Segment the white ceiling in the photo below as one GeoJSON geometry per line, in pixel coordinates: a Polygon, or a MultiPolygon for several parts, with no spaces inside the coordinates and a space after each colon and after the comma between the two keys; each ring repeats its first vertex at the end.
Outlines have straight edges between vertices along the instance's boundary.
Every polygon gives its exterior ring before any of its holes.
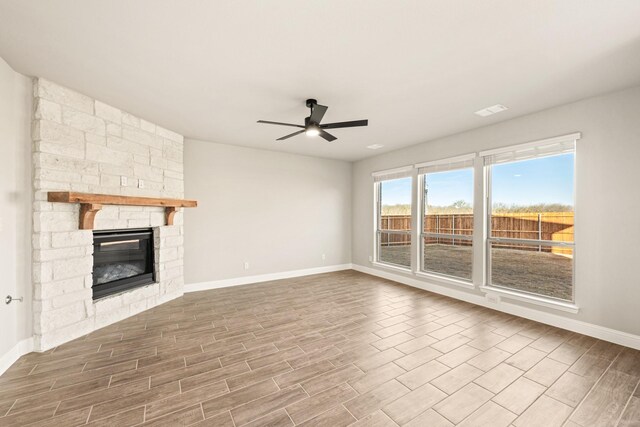
{"type": "Polygon", "coordinates": [[[0,0],[0,56],[19,72],[50,79],[196,139],[347,160],[354,160],[613,90],[640,84],[640,0],[564,0],[447,0],[435,1],[335,0],[207,1],[185,0],[54,0],[44,1],[0,0]],[[338,139],[334,144],[302,135],[281,143],[273,141],[294,129],[254,123],[259,119],[300,123],[308,112],[303,101],[311,96],[330,107],[323,122],[369,118],[370,127],[333,130],[338,139]],[[508,106],[510,110],[485,118],[475,116],[474,111],[498,103],[508,106]],[[372,144],[384,144],[384,148],[375,152],[364,148],[372,144]]]}

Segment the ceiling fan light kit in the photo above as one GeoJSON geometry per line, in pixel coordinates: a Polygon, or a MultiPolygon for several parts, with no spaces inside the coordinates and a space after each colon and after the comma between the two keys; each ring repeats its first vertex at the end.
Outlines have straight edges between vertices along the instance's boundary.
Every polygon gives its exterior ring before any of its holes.
{"type": "Polygon", "coordinates": [[[310,110],[310,115],[305,118],[305,125],[300,125],[287,123],[259,120],[258,123],[269,124],[301,128],[301,130],[295,132],[277,139],[276,141],[281,141],[303,133],[310,137],[319,136],[329,142],[334,142],[337,138],[324,130],[329,129],[368,126],[368,119],[361,120],[323,124],[320,123],[328,108],[327,106],[319,105],[315,99],[307,99],[305,103],[310,110]]]}
{"type": "Polygon", "coordinates": [[[317,126],[313,125],[311,125],[306,128],[305,132],[307,136],[314,137],[320,135],[320,130],[317,126]]]}

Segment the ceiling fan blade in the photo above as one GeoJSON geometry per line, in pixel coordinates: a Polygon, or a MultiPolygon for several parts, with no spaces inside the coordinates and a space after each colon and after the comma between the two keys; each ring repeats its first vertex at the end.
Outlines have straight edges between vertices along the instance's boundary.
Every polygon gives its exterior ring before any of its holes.
{"type": "Polygon", "coordinates": [[[321,129],[320,128],[319,135],[320,136],[329,142],[331,142],[337,139],[336,137],[321,129]]]}
{"type": "Polygon", "coordinates": [[[351,127],[367,126],[368,125],[368,121],[366,118],[365,120],[361,120],[351,121],[332,123],[320,125],[321,128],[326,129],[344,128],[351,127]]]}
{"type": "Polygon", "coordinates": [[[279,125],[295,127],[302,128],[304,129],[304,126],[300,125],[286,123],[269,121],[262,120],[258,120],[257,123],[270,124],[275,125],[279,125]]]}
{"type": "Polygon", "coordinates": [[[327,106],[320,105],[316,104],[313,108],[312,113],[310,117],[310,121],[314,123],[319,124],[326,112],[328,108],[327,106]]]}
{"type": "Polygon", "coordinates": [[[305,129],[298,131],[280,138],[276,139],[276,141],[281,141],[287,139],[305,132],[305,129]]]}

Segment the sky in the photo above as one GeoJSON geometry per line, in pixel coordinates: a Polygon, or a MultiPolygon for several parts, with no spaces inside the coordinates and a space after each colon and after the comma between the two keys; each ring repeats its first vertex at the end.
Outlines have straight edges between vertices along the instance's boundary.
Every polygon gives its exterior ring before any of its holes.
{"type": "Polygon", "coordinates": [[[448,206],[459,200],[463,200],[472,206],[473,204],[473,169],[462,169],[452,171],[429,174],[426,181],[427,199],[428,205],[437,206],[448,206]]]}
{"type": "MultiPolygon", "coordinates": [[[[498,203],[524,205],[543,203],[557,203],[569,205],[573,205],[573,195],[574,153],[560,155],[510,163],[492,165],[492,203],[498,203]]],[[[464,200],[473,205],[473,172],[471,168],[431,174],[427,175],[428,203],[435,206],[447,206],[458,200],[464,200]]],[[[382,182],[382,203],[386,205],[411,204],[411,178],[404,178],[382,182]]]]}
{"type": "Polygon", "coordinates": [[[524,205],[542,203],[559,203],[573,206],[574,202],[574,153],[540,158],[532,160],[494,165],[492,169],[492,203],[500,203],[524,205]]]}

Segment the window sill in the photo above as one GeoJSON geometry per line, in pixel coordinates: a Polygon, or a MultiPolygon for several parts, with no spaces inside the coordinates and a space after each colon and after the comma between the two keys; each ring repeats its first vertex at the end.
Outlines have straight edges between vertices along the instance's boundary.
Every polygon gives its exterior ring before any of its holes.
{"type": "Polygon", "coordinates": [[[503,289],[490,286],[481,286],[480,290],[486,293],[490,293],[497,294],[505,298],[511,299],[545,307],[575,314],[579,312],[579,307],[573,303],[567,302],[562,302],[539,296],[528,295],[520,292],[503,289]]]}
{"type": "Polygon", "coordinates": [[[451,285],[459,286],[468,289],[475,289],[475,286],[470,282],[440,275],[427,273],[422,271],[414,273],[417,277],[430,280],[440,284],[451,285]]]}
{"type": "Polygon", "coordinates": [[[371,263],[373,266],[393,271],[400,272],[407,274],[413,274],[412,270],[411,269],[407,267],[403,267],[390,264],[382,263],[383,262],[372,261],[371,263]]]}

